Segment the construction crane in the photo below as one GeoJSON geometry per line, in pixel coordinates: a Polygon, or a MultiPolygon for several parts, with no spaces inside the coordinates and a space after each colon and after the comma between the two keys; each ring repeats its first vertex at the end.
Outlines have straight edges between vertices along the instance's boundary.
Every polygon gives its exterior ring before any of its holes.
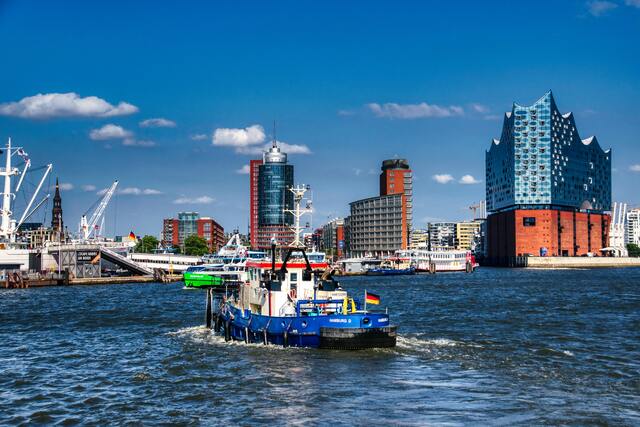
{"type": "Polygon", "coordinates": [[[88,241],[91,237],[97,225],[104,213],[110,200],[114,194],[118,184],[117,179],[106,192],[97,207],[93,212],[89,220],[87,220],[87,215],[91,209],[90,207],[81,218],[80,229],[83,241],[88,241]]]}

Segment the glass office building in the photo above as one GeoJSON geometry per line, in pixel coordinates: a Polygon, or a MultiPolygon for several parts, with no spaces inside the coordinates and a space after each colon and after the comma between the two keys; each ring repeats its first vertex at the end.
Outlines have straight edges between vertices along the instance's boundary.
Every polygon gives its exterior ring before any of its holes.
{"type": "Polygon", "coordinates": [[[293,165],[287,164],[287,155],[284,153],[274,144],[264,155],[264,162],[259,166],[258,183],[258,220],[259,226],[283,225],[293,225],[293,220],[292,215],[284,212],[284,209],[293,209],[293,193],[289,190],[293,185],[294,172],[293,165]]]}
{"type": "Polygon", "coordinates": [[[611,152],[603,150],[594,136],[584,139],[580,138],[572,113],[561,114],[550,91],[532,105],[524,106],[514,103],[512,111],[505,114],[500,140],[494,139],[486,156],[486,192],[487,210],[495,212],[516,207],[572,208],[597,212],[609,210],[611,203],[611,152]]]}

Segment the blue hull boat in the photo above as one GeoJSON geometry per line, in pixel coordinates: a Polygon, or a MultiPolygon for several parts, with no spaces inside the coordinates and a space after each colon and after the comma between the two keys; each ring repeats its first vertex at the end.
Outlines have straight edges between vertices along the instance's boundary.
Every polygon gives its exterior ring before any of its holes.
{"type": "Polygon", "coordinates": [[[354,350],[373,348],[395,347],[396,343],[396,327],[390,325],[387,313],[358,312],[343,314],[338,313],[318,314],[317,308],[326,308],[337,303],[326,300],[313,300],[298,303],[298,312],[293,316],[269,316],[253,313],[249,310],[242,310],[229,303],[223,305],[216,319],[215,330],[224,334],[226,341],[236,340],[248,343],[270,344],[283,346],[354,350]]]}

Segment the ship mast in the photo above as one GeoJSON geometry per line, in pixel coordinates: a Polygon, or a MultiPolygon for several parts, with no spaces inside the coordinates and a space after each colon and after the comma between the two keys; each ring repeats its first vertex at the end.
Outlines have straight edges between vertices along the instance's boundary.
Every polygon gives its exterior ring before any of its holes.
{"type": "Polygon", "coordinates": [[[12,233],[11,220],[11,176],[16,174],[18,172],[11,169],[11,138],[9,138],[6,147],[6,165],[4,169],[0,169],[0,176],[4,176],[3,204],[2,202],[0,229],[0,237],[9,241],[12,233]]]}
{"type": "Polygon", "coordinates": [[[302,232],[307,227],[302,227],[300,224],[300,219],[304,214],[312,213],[311,202],[308,200],[305,208],[301,208],[301,204],[304,198],[304,195],[309,188],[308,186],[303,185],[299,185],[288,189],[294,194],[294,209],[284,209],[284,212],[292,214],[294,218],[294,225],[289,228],[294,232],[294,239],[290,246],[296,248],[303,248],[304,245],[300,238],[302,232]]]}

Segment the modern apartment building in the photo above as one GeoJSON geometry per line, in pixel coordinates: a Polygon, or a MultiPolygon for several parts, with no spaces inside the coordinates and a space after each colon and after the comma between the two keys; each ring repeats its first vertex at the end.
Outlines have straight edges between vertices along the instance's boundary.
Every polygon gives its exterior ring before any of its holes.
{"type": "Polygon", "coordinates": [[[182,247],[187,238],[192,235],[197,235],[206,240],[211,252],[215,252],[221,248],[225,243],[225,236],[223,227],[210,217],[200,217],[198,212],[178,212],[178,218],[168,218],[163,220],[163,226],[161,243],[166,246],[182,247]]]}
{"type": "Polygon", "coordinates": [[[375,197],[360,200],[350,203],[350,215],[348,219],[348,243],[349,255],[353,257],[374,256],[383,256],[392,255],[397,249],[406,249],[408,245],[406,215],[404,199],[405,195],[401,193],[375,197]]]}
{"type": "Polygon", "coordinates": [[[428,235],[428,250],[451,250],[456,248],[456,222],[435,222],[433,223],[429,223],[427,227],[428,235]]]}
{"type": "Polygon", "coordinates": [[[344,223],[344,219],[340,218],[336,218],[323,226],[321,234],[322,238],[322,250],[326,253],[335,257],[340,258],[344,255],[345,244],[344,223]]]}
{"type": "Polygon", "coordinates": [[[514,103],[511,111],[505,114],[501,137],[492,141],[490,149],[486,153],[486,194],[487,210],[493,213],[487,218],[488,256],[493,263],[504,264],[510,257],[528,255],[580,256],[589,253],[599,254],[600,250],[607,247],[610,217],[606,212],[611,205],[611,150],[604,151],[594,136],[584,139],[580,138],[572,113],[562,114],[557,107],[553,96],[550,91],[532,105],[525,106],[514,103]]]}
{"type": "Polygon", "coordinates": [[[477,244],[480,237],[481,227],[481,221],[464,221],[456,223],[456,249],[465,250],[473,250],[477,244]]]}
{"type": "Polygon", "coordinates": [[[380,178],[380,196],[400,193],[405,195],[404,199],[407,222],[407,234],[409,237],[412,229],[412,211],[413,189],[413,174],[406,159],[389,159],[382,162],[380,178]]]}
{"type": "Polygon", "coordinates": [[[625,232],[626,244],[631,243],[635,244],[640,245],[640,208],[635,208],[628,211],[626,217],[626,234],[625,232]]]}

